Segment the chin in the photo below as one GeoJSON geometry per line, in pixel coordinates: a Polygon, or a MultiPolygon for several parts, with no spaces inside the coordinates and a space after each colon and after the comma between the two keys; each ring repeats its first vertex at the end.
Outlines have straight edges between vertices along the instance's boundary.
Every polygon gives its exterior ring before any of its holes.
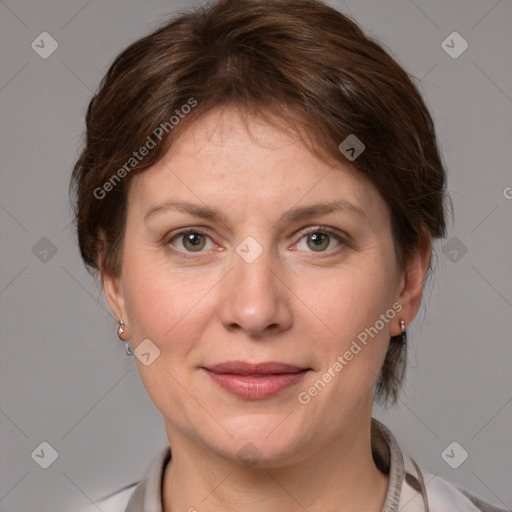
{"type": "Polygon", "coordinates": [[[234,437],[225,434],[222,438],[208,439],[207,443],[213,450],[230,460],[236,460],[248,467],[268,467],[277,466],[288,460],[291,454],[295,455],[300,442],[299,437],[303,437],[301,430],[290,417],[283,422],[287,415],[279,414],[254,414],[240,415],[232,418],[220,420],[221,425],[234,437]],[[286,426],[282,428],[285,422],[286,426]]]}

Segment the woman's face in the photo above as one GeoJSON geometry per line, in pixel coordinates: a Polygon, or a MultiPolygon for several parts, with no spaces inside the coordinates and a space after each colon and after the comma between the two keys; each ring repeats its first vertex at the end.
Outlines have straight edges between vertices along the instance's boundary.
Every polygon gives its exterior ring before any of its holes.
{"type": "Polygon", "coordinates": [[[398,272],[387,205],[376,189],[341,165],[333,167],[318,159],[298,141],[274,127],[253,119],[249,135],[236,110],[227,108],[211,113],[188,127],[161,162],[134,178],[130,187],[121,278],[104,277],[106,296],[115,314],[126,323],[135,350],[139,345],[137,364],[147,392],[164,417],[170,437],[175,433],[228,458],[260,458],[272,464],[307,455],[327,444],[340,430],[370,415],[374,387],[384,358],[390,335],[398,335],[400,318],[409,324],[418,309],[424,265],[413,279],[398,272]]]}

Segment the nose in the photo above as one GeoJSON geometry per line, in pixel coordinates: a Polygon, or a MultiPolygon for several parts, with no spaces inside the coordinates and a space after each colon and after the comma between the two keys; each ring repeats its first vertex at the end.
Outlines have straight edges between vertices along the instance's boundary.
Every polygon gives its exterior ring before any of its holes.
{"type": "Polygon", "coordinates": [[[283,270],[279,261],[273,261],[270,251],[264,250],[256,260],[249,263],[237,254],[234,254],[232,270],[223,282],[220,312],[221,322],[228,331],[241,331],[252,337],[258,337],[267,336],[271,333],[277,333],[289,329],[293,322],[293,315],[291,305],[293,294],[285,282],[283,270]]]}

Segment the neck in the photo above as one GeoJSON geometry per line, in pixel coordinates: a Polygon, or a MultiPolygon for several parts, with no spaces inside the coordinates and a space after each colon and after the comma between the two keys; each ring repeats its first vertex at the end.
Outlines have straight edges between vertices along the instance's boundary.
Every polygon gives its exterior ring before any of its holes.
{"type": "Polygon", "coordinates": [[[380,472],[374,462],[371,451],[369,415],[365,421],[352,424],[339,435],[314,453],[292,464],[268,467],[249,467],[241,465],[239,461],[228,460],[167,426],[167,431],[172,451],[172,459],[164,472],[163,493],[163,512],[188,511],[203,511],[250,512],[264,510],[278,510],[282,512],[340,510],[347,512],[381,512],[388,484],[388,477],[380,472]]]}

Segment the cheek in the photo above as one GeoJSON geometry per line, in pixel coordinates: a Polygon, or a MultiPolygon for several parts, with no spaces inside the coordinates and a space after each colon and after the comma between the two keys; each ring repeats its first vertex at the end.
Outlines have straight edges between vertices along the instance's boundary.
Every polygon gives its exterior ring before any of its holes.
{"type": "Polygon", "coordinates": [[[204,309],[209,307],[208,292],[212,285],[208,280],[194,278],[182,270],[171,270],[153,262],[148,255],[131,255],[127,254],[125,272],[129,277],[125,285],[126,308],[131,324],[132,341],[134,349],[144,339],[149,338],[160,350],[159,357],[148,367],[136,361],[141,379],[150,398],[158,409],[166,417],[172,417],[172,411],[185,410],[191,397],[180,383],[188,382],[190,368],[195,358],[190,354],[196,349],[205,327],[207,313],[204,309]]]}
{"type": "Polygon", "coordinates": [[[332,393],[337,399],[346,402],[348,396],[358,399],[373,392],[373,388],[383,362],[389,340],[389,332],[392,322],[396,322],[396,312],[392,307],[394,300],[393,289],[394,269],[386,259],[374,257],[355,265],[332,272],[329,277],[303,281],[297,294],[311,309],[316,315],[310,317],[318,326],[318,338],[323,350],[317,353],[321,369],[316,378],[320,377],[319,390],[325,382],[331,391],[323,394],[323,400],[332,393]]]}
{"type": "Polygon", "coordinates": [[[297,296],[314,312],[317,319],[325,328],[325,332],[345,340],[353,338],[363,330],[373,325],[393,304],[393,293],[392,270],[384,265],[382,261],[373,260],[364,265],[355,266],[334,270],[327,275],[305,280],[297,281],[297,296]]]}
{"type": "Polygon", "coordinates": [[[129,276],[125,285],[126,310],[129,317],[134,346],[143,339],[150,338],[161,350],[163,355],[172,351],[173,355],[180,354],[185,355],[190,348],[191,342],[199,336],[208,315],[206,311],[211,306],[212,298],[211,289],[215,280],[215,272],[199,276],[184,269],[171,269],[159,262],[155,263],[155,258],[148,254],[127,254],[125,261],[125,275],[129,276]]]}

